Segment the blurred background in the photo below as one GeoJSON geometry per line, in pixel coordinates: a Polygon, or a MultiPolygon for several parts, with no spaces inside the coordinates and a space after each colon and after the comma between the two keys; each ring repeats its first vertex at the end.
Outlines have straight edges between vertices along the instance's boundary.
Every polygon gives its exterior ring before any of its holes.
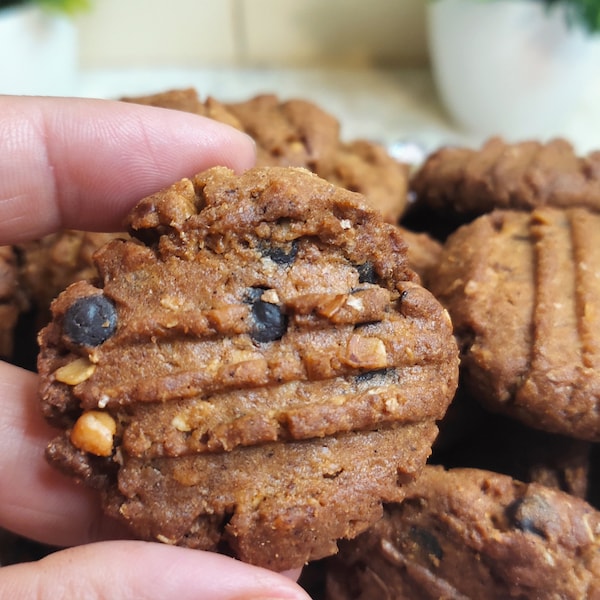
{"type": "Polygon", "coordinates": [[[532,6],[546,4],[541,0],[368,0],[88,0],[44,0],[60,10],[40,11],[37,1],[0,3],[0,93],[87,96],[113,98],[151,93],[173,88],[195,87],[203,98],[209,94],[223,101],[246,99],[258,93],[273,92],[284,98],[301,97],[314,101],[339,118],[346,138],[371,137],[403,151],[406,140],[428,150],[445,143],[463,142],[476,145],[494,132],[512,138],[567,136],[583,151],[600,146],[595,142],[600,133],[600,53],[597,35],[588,35],[590,50],[583,50],[581,39],[564,50],[565,43],[557,41],[556,21],[551,31],[533,26],[532,6]],[[506,83],[489,66],[512,47],[523,72],[518,81],[506,83]],[[497,5],[513,5],[514,14],[507,17],[472,17],[471,12],[497,5]],[[494,55],[490,33],[481,25],[485,19],[494,30],[504,21],[510,36],[499,41],[494,55]],[[574,83],[545,63],[546,58],[555,58],[556,48],[561,47],[560,67],[578,78],[574,83]],[[521,105],[516,95],[533,81],[536,93],[521,105]],[[520,46],[516,36],[522,28],[529,38],[520,46]],[[556,92],[542,87],[552,78],[556,92]],[[528,53],[533,55],[531,64],[525,60],[528,53]],[[475,98],[484,89],[488,96],[475,98]]]}
{"type": "Polygon", "coordinates": [[[114,0],[96,0],[92,9],[76,20],[81,42],[81,66],[88,67],[183,65],[191,66],[284,67],[336,66],[353,67],[371,65],[424,65],[427,61],[425,34],[425,2],[420,0],[302,0],[114,0]]]}

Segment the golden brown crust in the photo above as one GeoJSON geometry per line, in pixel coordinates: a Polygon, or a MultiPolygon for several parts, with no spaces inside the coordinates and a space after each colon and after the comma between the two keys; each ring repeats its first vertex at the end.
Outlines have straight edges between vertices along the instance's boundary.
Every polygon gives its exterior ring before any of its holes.
{"type": "Polygon", "coordinates": [[[439,467],[426,467],[417,481],[410,485],[403,503],[386,506],[383,519],[356,539],[342,544],[339,558],[332,559],[328,584],[328,598],[332,600],[367,600],[375,597],[414,600],[431,600],[435,598],[497,600],[508,598],[568,599],[595,598],[600,594],[600,514],[585,502],[569,495],[534,483],[527,485],[503,475],[475,469],[455,469],[447,471],[439,467]]]}
{"type": "Polygon", "coordinates": [[[48,448],[50,462],[89,485],[105,489],[105,510],[127,521],[139,536],[205,549],[223,549],[247,561],[281,570],[335,552],[337,538],[354,536],[379,517],[383,500],[401,499],[403,484],[412,479],[424,464],[437,430],[435,423],[444,414],[457,386],[458,354],[447,313],[408,266],[403,237],[358,195],[336,186],[301,168],[259,167],[238,176],[228,169],[216,167],[143,200],[131,212],[128,223],[135,240],[113,240],[94,254],[99,281],[74,283],[52,303],[53,320],[40,334],[41,405],[47,418],[65,430],[48,448]],[[89,313],[102,316],[87,327],[89,313]]]}
{"type": "Polygon", "coordinates": [[[460,214],[472,217],[497,209],[531,210],[537,207],[550,206],[563,208],[576,207],[585,207],[596,212],[600,211],[600,152],[593,152],[585,156],[577,156],[571,144],[564,139],[558,138],[545,143],[532,140],[511,144],[498,137],[491,138],[478,150],[462,147],[444,147],[431,154],[412,178],[410,186],[418,202],[434,212],[460,214]]]}
{"type": "Polygon", "coordinates": [[[450,311],[462,351],[462,363],[466,383],[472,388],[475,396],[494,410],[507,413],[535,427],[592,441],[600,440],[598,364],[600,360],[598,270],[600,266],[600,216],[583,209],[562,210],[542,207],[532,212],[498,211],[482,217],[458,230],[448,241],[438,268],[430,282],[432,291],[450,311]]]}

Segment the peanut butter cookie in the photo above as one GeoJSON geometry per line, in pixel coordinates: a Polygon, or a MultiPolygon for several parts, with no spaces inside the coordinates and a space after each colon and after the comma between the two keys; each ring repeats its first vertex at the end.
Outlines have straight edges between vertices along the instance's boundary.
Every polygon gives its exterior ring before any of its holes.
{"type": "Polygon", "coordinates": [[[212,169],[140,201],[127,222],[134,239],[112,241],[94,254],[99,281],[73,283],[52,305],[53,321],[40,333],[41,404],[47,419],[64,430],[47,448],[50,463],[101,491],[106,512],[128,523],[140,538],[228,553],[251,563],[282,570],[334,553],[338,539],[353,537],[380,518],[383,502],[402,500],[405,485],[420,473],[457,384],[458,354],[448,314],[407,265],[406,246],[395,227],[386,223],[362,198],[301,168],[263,167],[236,176],[226,168],[212,169]]]}
{"type": "Polygon", "coordinates": [[[321,177],[352,191],[362,193],[371,205],[382,213],[386,221],[396,223],[406,208],[409,173],[409,166],[393,158],[382,145],[370,140],[359,140],[343,141],[340,136],[340,125],[337,119],[313,102],[297,98],[283,100],[274,94],[261,94],[240,102],[223,103],[211,97],[202,102],[195,89],[171,90],[149,96],[122,98],[126,101],[192,112],[229,124],[245,132],[255,140],[257,148],[257,166],[293,166],[307,168],[321,177]]]}
{"type": "Polygon", "coordinates": [[[382,519],[356,539],[341,544],[339,557],[331,558],[327,576],[328,600],[371,600],[377,598],[400,600],[426,600],[451,599],[504,600],[508,598],[535,598],[540,600],[598,598],[600,593],[600,513],[580,499],[536,483],[524,484],[507,476],[476,469],[450,469],[428,466],[414,483],[410,485],[403,503],[387,505],[382,519]]]}
{"type": "Polygon", "coordinates": [[[440,260],[429,281],[431,290],[450,312],[461,349],[461,365],[465,382],[475,398],[492,410],[506,414],[536,428],[593,442],[600,442],[600,216],[583,208],[561,209],[545,207],[530,212],[497,211],[481,217],[457,230],[447,241],[440,260]]]}

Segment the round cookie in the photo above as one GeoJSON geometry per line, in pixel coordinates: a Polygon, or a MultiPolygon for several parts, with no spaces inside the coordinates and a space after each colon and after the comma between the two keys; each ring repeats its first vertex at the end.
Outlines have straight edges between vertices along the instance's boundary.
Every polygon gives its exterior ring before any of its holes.
{"type": "Polygon", "coordinates": [[[446,215],[451,214],[469,218],[497,209],[531,210],[538,207],[549,206],[565,208],[574,207],[585,207],[596,212],[600,210],[600,152],[593,152],[585,156],[577,156],[573,147],[566,139],[558,138],[545,142],[531,140],[517,143],[508,143],[499,137],[492,137],[479,149],[460,147],[444,147],[431,154],[411,178],[410,187],[415,196],[416,204],[427,207],[431,212],[446,215]]]}
{"type": "Polygon", "coordinates": [[[28,308],[28,302],[21,289],[19,279],[18,258],[12,246],[0,246],[0,359],[7,360],[12,360],[15,347],[15,331],[20,314],[28,308]]]}
{"type": "Polygon", "coordinates": [[[407,206],[407,194],[409,174],[408,165],[398,161],[390,155],[384,146],[369,140],[354,140],[344,143],[340,137],[340,125],[337,119],[314,103],[303,99],[282,100],[274,94],[261,94],[240,102],[222,103],[211,97],[202,102],[194,89],[167,91],[149,96],[122,98],[126,101],[193,112],[226,123],[245,132],[255,140],[257,152],[256,166],[286,166],[304,167],[337,185],[364,195],[370,205],[380,211],[387,222],[396,223],[407,206]]]}
{"type": "Polygon", "coordinates": [[[406,247],[396,228],[367,206],[361,196],[335,186],[302,168],[255,168],[238,177],[226,168],[214,168],[142,200],[130,215],[129,228],[136,240],[114,240],[94,254],[99,281],[73,283],[52,305],[53,320],[40,334],[41,405],[50,422],[64,429],[46,450],[51,464],[101,491],[106,512],[125,521],[140,538],[228,553],[255,564],[282,570],[334,553],[338,539],[355,536],[381,517],[382,502],[402,500],[404,485],[418,474],[430,453],[437,427],[457,387],[458,353],[448,314],[407,265],[406,247]]]}
{"type": "Polygon", "coordinates": [[[476,469],[451,469],[428,466],[408,489],[403,503],[387,505],[382,519],[354,540],[340,543],[340,554],[328,561],[327,600],[371,600],[378,597],[399,600],[436,600],[440,598],[490,600],[504,600],[508,598],[535,598],[539,600],[596,598],[600,596],[600,513],[582,500],[535,483],[525,484],[504,475],[476,469]]]}
{"type": "Polygon", "coordinates": [[[457,230],[446,242],[441,258],[429,279],[429,288],[450,312],[461,351],[461,366],[465,383],[475,398],[492,410],[506,414],[536,428],[594,442],[600,441],[600,215],[578,208],[563,210],[546,207],[531,212],[497,211],[483,216],[457,230]]]}
{"type": "Polygon", "coordinates": [[[41,327],[47,322],[50,314],[49,309],[51,301],[70,284],[82,279],[91,279],[97,276],[92,257],[96,249],[113,239],[119,237],[126,237],[126,233],[104,233],[73,230],[64,230],[33,241],[22,243],[16,246],[19,257],[19,276],[24,291],[39,313],[38,321],[41,327]]]}

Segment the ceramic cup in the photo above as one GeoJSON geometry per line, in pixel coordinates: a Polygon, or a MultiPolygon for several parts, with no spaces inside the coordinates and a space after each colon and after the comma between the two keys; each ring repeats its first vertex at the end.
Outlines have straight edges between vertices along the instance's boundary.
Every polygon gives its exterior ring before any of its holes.
{"type": "Polygon", "coordinates": [[[568,24],[563,8],[558,6],[549,11],[542,1],[522,0],[430,0],[428,7],[428,39],[434,79],[442,102],[449,114],[460,127],[471,133],[486,135],[500,134],[508,138],[517,138],[553,135],[576,107],[592,73],[594,50],[592,39],[581,27],[568,24]]]}
{"type": "Polygon", "coordinates": [[[25,5],[0,10],[0,94],[68,95],[74,93],[78,66],[78,49],[76,28],[68,17],[48,13],[35,6],[25,5]]]}

